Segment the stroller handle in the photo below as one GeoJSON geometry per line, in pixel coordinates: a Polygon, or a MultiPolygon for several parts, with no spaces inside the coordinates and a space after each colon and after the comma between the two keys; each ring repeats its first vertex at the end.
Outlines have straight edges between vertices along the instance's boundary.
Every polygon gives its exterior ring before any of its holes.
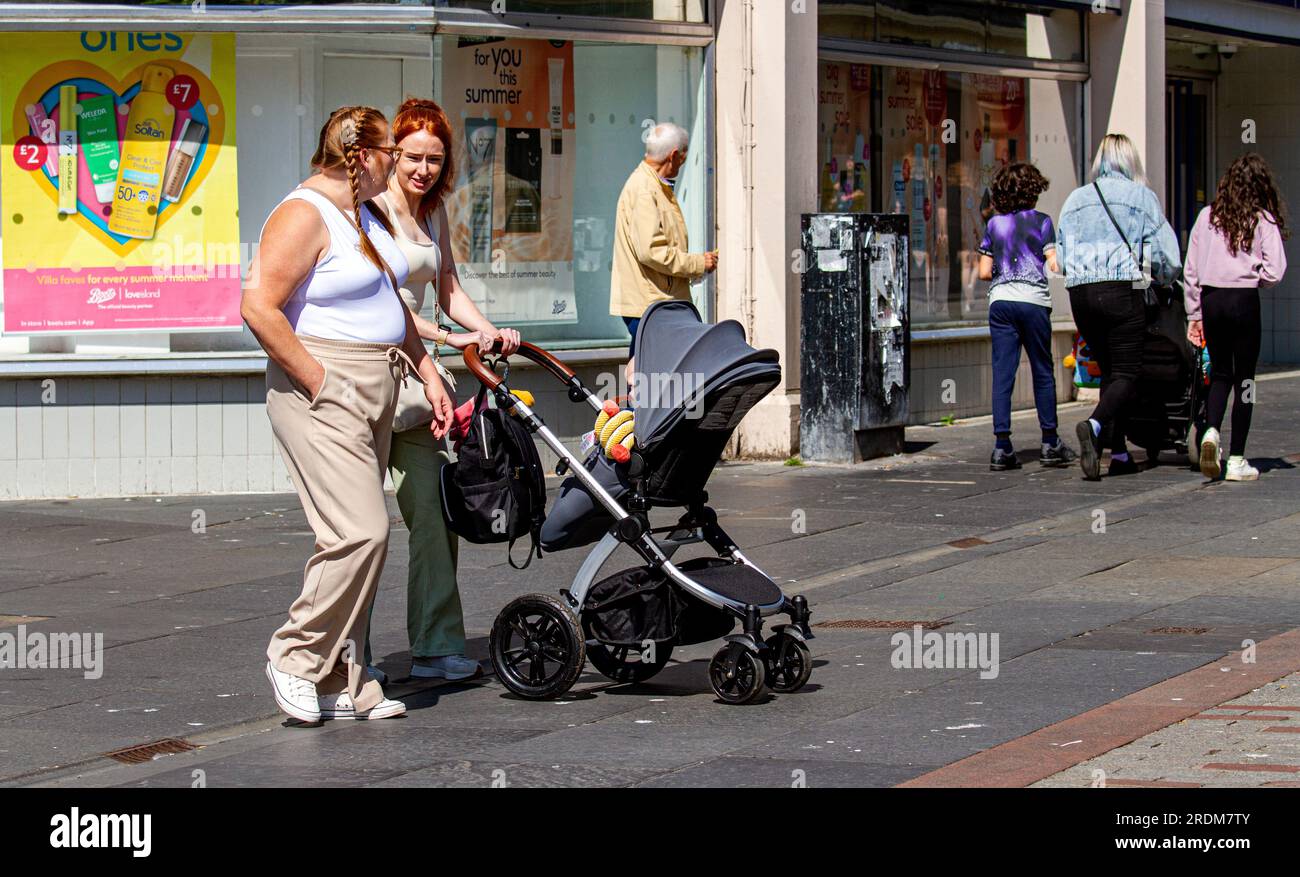
{"type": "MultiPolygon", "coordinates": [[[[542,367],[562,383],[569,385],[575,378],[574,372],[552,354],[528,342],[521,342],[518,354],[542,367]]],[[[470,344],[463,350],[463,358],[468,368],[477,380],[489,389],[495,391],[504,380],[483,362],[478,344],[470,344]]],[[[488,353],[500,353],[501,344],[498,338],[488,353]]]]}

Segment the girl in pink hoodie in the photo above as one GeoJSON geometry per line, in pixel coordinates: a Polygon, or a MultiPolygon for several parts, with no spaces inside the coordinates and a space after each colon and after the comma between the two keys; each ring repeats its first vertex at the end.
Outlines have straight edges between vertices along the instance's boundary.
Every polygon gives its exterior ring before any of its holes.
{"type": "Polygon", "coordinates": [[[1189,321],[1188,338],[1196,345],[1208,344],[1211,363],[1211,382],[1207,406],[1208,426],[1200,444],[1201,473],[1212,479],[1220,477],[1220,432],[1226,411],[1229,392],[1235,388],[1229,457],[1225,481],[1256,481],[1259,473],[1245,459],[1244,451],[1255,399],[1255,370],[1260,350],[1261,326],[1259,288],[1276,285],[1284,275],[1287,263],[1282,242],[1289,237],[1285,207],[1266,162],[1257,153],[1247,153],[1233,162],[1219,182],[1214,201],[1200,212],[1190,237],[1184,269],[1186,310],[1189,321]]]}

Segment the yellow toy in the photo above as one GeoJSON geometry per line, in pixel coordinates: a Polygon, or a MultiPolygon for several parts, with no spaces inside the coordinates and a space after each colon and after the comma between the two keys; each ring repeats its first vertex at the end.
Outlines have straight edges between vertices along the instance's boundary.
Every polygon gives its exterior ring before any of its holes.
{"type": "Polygon", "coordinates": [[[626,463],[630,458],[630,453],[635,444],[633,413],[629,410],[621,410],[616,403],[611,400],[605,402],[596,420],[594,429],[597,441],[608,457],[619,463],[626,463]]]}

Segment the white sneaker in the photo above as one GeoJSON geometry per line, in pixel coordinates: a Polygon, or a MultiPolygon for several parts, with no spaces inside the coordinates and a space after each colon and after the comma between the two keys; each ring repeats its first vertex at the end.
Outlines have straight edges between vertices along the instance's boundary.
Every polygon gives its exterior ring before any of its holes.
{"type": "Polygon", "coordinates": [[[348,693],[342,693],[320,696],[320,714],[322,719],[348,720],[353,719],[363,720],[392,718],[406,714],[406,708],[404,703],[386,698],[368,711],[358,713],[348,693]]]}
{"type": "Polygon", "coordinates": [[[1214,428],[1208,428],[1203,436],[1200,448],[1200,470],[1204,476],[1210,479],[1216,479],[1221,475],[1220,446],[1220,432],[1214,428]]]}
{"type": "Polygon", "coordinates": [[[433,658],[415,658],[411,670],[411,678],[445,678],[453,681],[475,677],[481,673],[482,669],[479,663],[462,655],[453,655],[433,658]]]}
{"type": "Polygon", "coordinates": [[[1241,482],[1258,480],[1259,471],[1250,465],[1248,461],[1242,456],[1230,456],[1228,460],[1227,471],[1224,477],[1224,481],[1234,481],[1241,482]]]}
{"type": "Polygon", "coordinates": [[[387,674],[374,665],[367,666],[367,673],[369,678],[377,682],[382,686],[387,686],[389,679],[387,674]]]}
{"type": "Polygon", "coordinates": [[[272,685],[277,705],[288,715],[304,722],[315,723],[321,720],[320,702],[316,690],[315,684],[306,679],[280,671],[268,661],[265,672],[272,685]]]}

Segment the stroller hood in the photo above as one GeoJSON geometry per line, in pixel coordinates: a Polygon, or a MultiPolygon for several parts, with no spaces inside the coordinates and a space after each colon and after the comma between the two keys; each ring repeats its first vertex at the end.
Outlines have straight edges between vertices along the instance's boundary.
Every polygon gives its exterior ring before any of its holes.
{"type": "Polygon", "coordinates": [[[703,323],[697,310],[689,301],[656,301],[645,312],[638,327],[635,345],[636,373],[633,378],[632,405],[636,420],[637,447],[645,453],[651,452],[688,413],[707,416],[708,412],[699,410],[709,395],[740,381],[777,384],[780,378],[779,354],[774,350],[757,350],[747,343],[742,326],[733,319],[714,324],[703,323]]]}

